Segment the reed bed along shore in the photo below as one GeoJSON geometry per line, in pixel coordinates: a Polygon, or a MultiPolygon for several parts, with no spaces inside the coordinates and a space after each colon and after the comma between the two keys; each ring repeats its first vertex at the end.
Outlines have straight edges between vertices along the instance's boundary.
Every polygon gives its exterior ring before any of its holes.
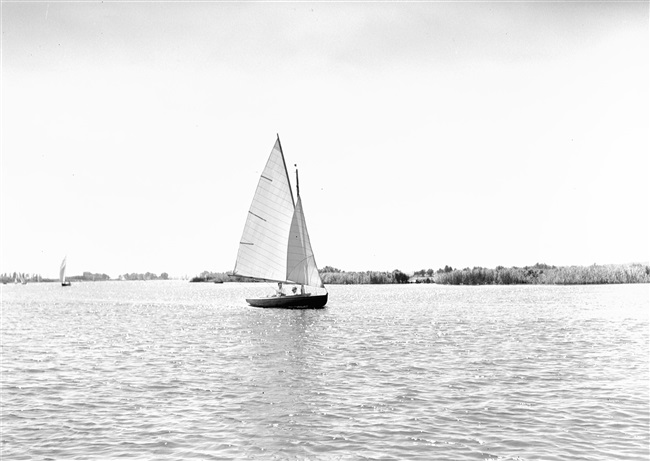
{"type": "Polygon", "coordinates": [[[429,271],[420,275],[404,279],[402,271],[384,272],[347,272],[343,271],[333,272],[321,271],[321,276],[325,284],[384,284],[409,282],[414,283],[431,283],[455,285],[501,285],[524,284],[547,284],[562,285],[597,284],[650,283],[650,266],[644,264],[574,266],[556,267],[543,264],[536,264],[535,266],[506,268],[502,267],[491,269],[479,267],[461,269],[454,269],[447,267],[436,272],[429,271]]]}
{"type": "MultiPolygon", "coordinates": [[[[419,271],[410,276],[399,270],[389,271],[345,271],[327,266],[319,271],[324,285],[349,284],[392,284],[415,283],[432,283],[454,285],[500,285],[533,284],[565,285],[650,283],[650,265],[637,263],[633,264],[579,266],[568,266],[560,267],[538,264],[532,266],[507,268],[500,266],[493,269],[479,267],[460,269],[454,269],[448,266],[435,272],[431,269],[419,271]]],[[[191,281],[204,282],[225,282],[250,281],[250,279],[231,276],[227,273],[214,273],[205,271],[191,281]]]]}
{"type": "Polygon", "coordinates": [[[650,283],[650,266],[641,264],[628,264],[626,265],[600,265],[539,268],[535,267],[517,268],[498,268],[494,269],[478,268],[458,270],[434,274],[433,281],[440,284],[463,285],[477,285],[492,284],[496,285],[521,284],[547,284],[562,285],[597,284],[650,283]]]}

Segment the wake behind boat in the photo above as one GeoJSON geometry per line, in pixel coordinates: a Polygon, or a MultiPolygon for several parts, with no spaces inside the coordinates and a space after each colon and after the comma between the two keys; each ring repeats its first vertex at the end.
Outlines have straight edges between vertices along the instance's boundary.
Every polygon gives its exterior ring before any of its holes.
{"type": "Polygon", "coordinates": [[[251,306],[260,307],[291,308],[323,308],[328,300],[328,294],[318,272],[308,233],[300,195],[297,169],[296,178],[297,202],[294,199],[285,160],[278,136],[259,181],[247,218],[239,248],[233,275],[245,277],[260,281],[275,282],[279,284],[278,293],[274,296],[245,299],[251,306]],[[287,294],[282,291],[282,284],[295,284],[295,291],[287,294]],[[305,292],[305,286],[317,289],[315,293],[305,292]],[[319,293],[318,289],[325,290],[324,294],[319,293]]]}

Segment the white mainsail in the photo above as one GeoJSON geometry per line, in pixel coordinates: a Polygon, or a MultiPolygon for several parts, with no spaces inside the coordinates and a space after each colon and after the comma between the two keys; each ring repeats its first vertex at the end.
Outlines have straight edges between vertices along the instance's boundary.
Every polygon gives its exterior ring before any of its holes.
{"type": "Polygon", "coordinates": [[[63,258],[63,260],[60,267],[60,280],[62,284],[63,282],[64,284],[65,280],[66,262],[67,256],[63,258]]]}
{"type": "Polygon", "coordinates": [[[287,280],[300,284],[317,287],[324,287],[323,283],[320,277],[311,246],[309,236],[307,229],[300,196],[299,194],[293,217],[289,239],[287,258],[287,280]]]}
{"type": "Polygon", "coordinates": [[[278,138],[272,150],[266,165],[262,173],[249,211],[239,248],[233,274],[258,279],[276,281],[286,281],[288,239],[295,206],[282,149],[278,138]]]}
{"type": "Polygon", "coordinates": [[[278,137],[259,181],[248,215],[240,244],[233,274],[262,280],[288,282],[322,288],[324,285],[319,275],[307,230],[300,194],[295,205],[282,148],[278,137]]]}

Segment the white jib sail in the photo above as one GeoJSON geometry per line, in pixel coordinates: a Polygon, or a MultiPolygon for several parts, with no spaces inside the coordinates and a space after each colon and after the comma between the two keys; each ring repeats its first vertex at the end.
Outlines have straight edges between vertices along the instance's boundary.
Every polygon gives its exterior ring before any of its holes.
{"type": "Polygon", "coordinates": [[[65,282],[66,261],[66,259],[68,258],[66,257],[65,256],[61,264],[60,271],[60,280],[62,283],[65,282]]]}
{"type": "Polygon", "coordinates": [[[293,217],[289,237],[287,259],[287,280],[300,284],[317,287],[325,287],[320,277],[310,242],[300,196],[298,198],[293,217]]]}
{"type": "Polygon", "coordinates": [[[278,139],[275,144],[260,178],[248,215],[240,243],[235,267],[234,274],[259,279],[279,281],[285,281],[287,272],[287,237],[289,233],[294,212],[294,202],[283,153],[278,139]]]}

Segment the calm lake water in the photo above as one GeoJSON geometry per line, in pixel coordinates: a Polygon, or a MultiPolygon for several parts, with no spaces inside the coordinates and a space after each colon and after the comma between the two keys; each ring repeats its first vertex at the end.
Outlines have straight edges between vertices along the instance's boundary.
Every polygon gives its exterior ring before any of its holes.
{"type": "Polygon", "coordinates": [[[328,308],[309,311],[269,310],[247,307],[243,297],[271,292],[270,285],[240,284],[194,284],[172,281],[77,283],[68,289],[55,284],[2,285],[2,460],[38,459],[207,459],[548,460],[641,460],[649,458],[649,320],[650,290],[648,285],[589,286],[506,286],[456,287],[431,285],[387,286],[331,286],[328,308]]]}

